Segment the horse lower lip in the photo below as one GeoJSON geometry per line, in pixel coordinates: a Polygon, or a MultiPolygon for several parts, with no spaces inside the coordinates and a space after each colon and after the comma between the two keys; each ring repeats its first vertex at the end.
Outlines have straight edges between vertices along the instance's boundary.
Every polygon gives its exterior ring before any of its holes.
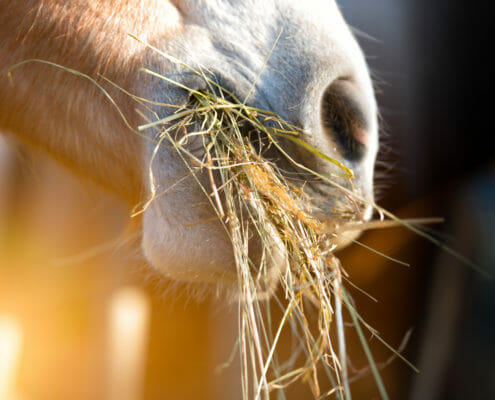
{"type": "Polygon", "coordinates": [[[367,205],[365,210],[363,213],[363,218],[364,222],[371,220],[373,213],[373,207],[370,203],[369,205],[367,205]]]}
{"type": "Polygon", "coordinates": [[[360,236],[361,232],[362,231],[356,230],[352,231],[348,231],[336,234],[337,235],[333,236],[331,240],[333,244],[337,245],[336,249],[338,250],[342,249],[346,247],[352,243],[360,236]]]}

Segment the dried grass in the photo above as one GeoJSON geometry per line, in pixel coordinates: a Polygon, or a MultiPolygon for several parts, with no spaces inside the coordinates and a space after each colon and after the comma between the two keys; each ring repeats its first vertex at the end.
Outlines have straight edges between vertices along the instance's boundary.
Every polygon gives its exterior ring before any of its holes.
{"type": "MultiPolygon", "coordinates": [[[[263,156],[267,150],[273,148],[297,168],[310,173],[347,193],[351,202],[362,203],[364,199],[340,185],[334,177],[323,176],[297,163],[279,144],[279,138],[288,139],[339,167],[342,173],[337,177],[352,180],[353,172],[337,161],[312,148],[300,139],[298,130],[272,113],[252,108],[237,100],[201,71],[187,67],[205,79],[209,86],[208,92],[189,91],[191,102],[172,115],[141,126],[140,131],[154,127],[160,130],[155,152],[163,145],[175,148],[193,176],[206,171],[209,178],[209,187],[202,187],[229,235],[234,252],[238,278],[239,335],[238,348],[241,365],[243,399],[270,399],[275,392],[278,398],[284,399],[287,388],[299,380],[308,385],[315,399],[326,398],[351,399],[347,359],[344,314],[348,315],[359,337],[382,399],[389,398],[365,338],[364,329],[376,334],[360,317],[343,283],[344,271],[334,253],[334,237],[346,228],[339,223],[321,219],[312,212],[311,201],[302,188],[290,182],[276,164],[263,156]],[[294,342],[293,353],[285,359],[278,349],[281,337],[289,332],[294,342]],[[202,144],[201,156],[188,150],[188,143],[199,138],[202,144]],[[251,260],[253,239],[261,244],[261,257],[256,261],[251,260]],[[272,302],[283,310],[277,318],[272,311],[272,302]],[[322,374],[328,388],[322,384],[322,374]],[[278,284],[282,290],[273,290],[278,284]]],[[[172,84],[180,84],[150,71],[145,71],[172,84]]],[[[155,188],[153,172],[150,166],[150,183],[155,188]]],[[[144,207],[160,194],[155,191],[144,207]]],[[[349,229],[356,229],[355,222],[349,229]]]]}

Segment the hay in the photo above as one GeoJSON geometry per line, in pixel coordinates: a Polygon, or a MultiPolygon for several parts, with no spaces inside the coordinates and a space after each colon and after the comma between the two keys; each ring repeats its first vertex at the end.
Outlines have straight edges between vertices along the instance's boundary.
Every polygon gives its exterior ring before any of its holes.
{"type": "MultiPolygon", "coordinates": [[[[151,71],[145,71],[189,91],[191,101],[187,105],[168,117],[144,124],[139,129],[157,128],[159,132],[154,154],[164,145],[177,151],[193,176],[205,171],[209,178],[209,187],[202,187],[232,243],[238,275],[239,339],[238,343],[242,374],[241,378],[243,399],[269,399],[274,391],[281,399],[290,385],[300,381],[308,384],[315,399],[331,397],[341,399],[351,399],[344,327],[344,312],[348,314],[361,342],[382,399],[389,398],[364,336],[363,327],[376,334],[360,317],[343,283],[344,271],[334,254],[337,231],[346,229],[339,223],[330,224],[313,214],[310,199],[301,187],[290,182],[276,164],[264,156],[269,149],[274,149],[296,168],[308,172],[347,193],[351,202],[362,203],[363,199],[339,184],[335,178],[352,180],[353,173],[338,161],[311,147],[300,139],[298,130],[272,113],[248,107],[200,71],[193,70],[210,85],[207,93],[191,90],[151,71]],[[324,177],[297,163],[280,145],[279,138],[290,140],[339,167],[341,173],[333,177],[324,177]],[[284,361],[278,349],[281,337],[288,332],[296,344],[292,355],[284,361]],[[262,256],[254,262],[250,257],[254,237],[262,256]],[[202,147],[201,155],[189,149],[188,142],[200,139],[202,147]],[[277,321],[271,310],[273,302],[283,310],[277,321]],[[325,388],[321,381],[322,374],[327,382],[325,388]]],[[[151,197],[144,207],[157,197],[153,172],[150,166],[151,197]]],[[[355,222],[350,229],[356,229],[355,222]]]]}

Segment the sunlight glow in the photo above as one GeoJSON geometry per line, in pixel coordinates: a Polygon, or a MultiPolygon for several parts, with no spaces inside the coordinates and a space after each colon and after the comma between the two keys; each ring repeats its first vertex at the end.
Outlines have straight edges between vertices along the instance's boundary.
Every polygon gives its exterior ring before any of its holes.
{"type": "Polygon", "coordinates": [[[117,292],[113,297],[110,304],[109,355],[108,400],[140,400],[143,396],[143,381],[145,374],[145,367],[147,352],[150,306],[148,298],[142,291],[132,288],[125,288],[117,292]]]}
{"type": "Polygon", "coordinates": [[[22,331],[17,321],[12,317],[4,315],[0,315],[0,400],[9,400],[14,398],[15,392],[15,388],[22,343],[22,331]]]}

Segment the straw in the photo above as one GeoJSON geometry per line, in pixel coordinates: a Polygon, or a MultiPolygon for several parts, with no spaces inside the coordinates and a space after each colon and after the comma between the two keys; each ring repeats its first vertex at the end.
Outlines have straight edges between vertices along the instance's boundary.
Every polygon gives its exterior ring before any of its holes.
{"type": "MultiPolygon", "coordinates": [[[[340,399],[351,399],[346,353],[346,334],[344,328],[344,309],[354,316],[354,310],[347,301],[348,295],[342,283],[343,270],[335,256],[328,221],[318,218],[312,210],[311,201],[302,188],[290,181],[274,162],[264,157],[266,149],[276,148],[283,157],[284,152],[277,138],[289,138],[309,151],[339,167],[343,173],[335,173],[333,178],[352,180],[353,173],[340,162],[320,152],[301,140],[299,131],[272,113],[250,107],[243,103],[233,101],[213,80],[208,82],[216,88],[211,92],[189,91],[191,102],[175,114],[141,125],[140,130],[154,128],[160,131],[155,152],[166,142],[167,148],[174,148],[195,177],[203,170],[207,173],[210,187],[202,187],[231,240],[238,274],[239,318],[239,351],[242,375],[241,380],[243,399],[269,399],[274,390],[282,399],[289,386],[297,381],[306,382],[315,398],[330,395],[340,399]],[[290,335],[298,342],[299,356],[286,358],[278,348],[282,335],[290,335]],[[198,136],[202,139],[204,154],[200,157],[191,153],[187,146],[188,139],[198,136]],[[250,239],[254,236],[261,243],[261,255],[257,263],[251,258],[250,239]],[[270,310],[270,302],[282,307],[282,317],[276,322],[270,310]],[[332,343],[332,331],[336,332],[337,344],[332,343]],[[331,387],[322,387],[322,377],[329,383],[331,387]],[[279,284],[280,291],[273,290],[279,284]]],[[[388,398],[374,361],[368,356],[382,398],[388,398]]],[[[359,335],[365,352],[369,356],[370,351],[364,336],[359,335]]],[[[358,332],[362,332],[358,320],[354,317],[353,322],[358,332]]],[[[342,220],[335,225],[344,228],[346,221],[342,220]]],[[[350,201],[359,203],[350,193],[350,201]]],[[[169,83],[174,83],[168,78],[162,77],[169,83]]],[[[163,78],[154,72],[154,77],[163,78]]]]}

